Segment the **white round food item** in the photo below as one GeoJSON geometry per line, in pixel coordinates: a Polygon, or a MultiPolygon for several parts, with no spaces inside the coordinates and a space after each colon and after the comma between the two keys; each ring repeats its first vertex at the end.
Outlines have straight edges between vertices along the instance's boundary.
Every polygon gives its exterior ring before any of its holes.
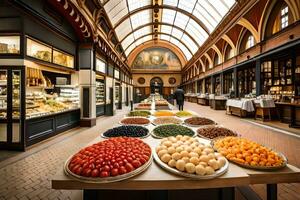
{"type": "Polygon", "coordinates": [[[161,150],[158,152],[158,156],[161,158],[163,155],[168,153],[168,151],[164,149],[165,150],[161,150]]]}
{"type": "Polygon", "coordinates": [[[168,141],[168,138],[164,138],[161,140],[161,144],[162,144],[166,141],[168,141]]]}
{"type": "Polygon", "coordinates": [[[177,135],[176,138],[178,140],[179,140],[184,136],[180,135],[177,135]]]}
{"type": "Polygon", "coordinates": [[[182,157],[180,153],[176,152],[172,154],[172,159],[177,160],[181,159],[181,157],[182,157]]]}
{"type": "Polygon", "coordinates": [[[200,161],[199,158],[195,157],[191,157],[190,160],[190,162],[194,164],[194,165],[198,165],[200,161]]]}
{"type": "Polygon", "coordinates": [[[184,150],[185,151],[181,151],[181,153],[180,153],[182,157],[188,157],[189,155],[189,153],[188,152],[184,150]]]}
{"type": "Polygon", "coordinates": [[[164,149],[160,146],[158,146],[155,148],[157,153],[161,150],[162,150],[164,149]]]}
{"type": "Polygon", "coordinates": [[[184,171],[185,169],[185,162],[184,161],[180,159],[181,160],[176,161],[176,168],[180,171],[184,171]]]}
{"type": "Polygon", "coordinates": [[[171,167],[176,167],[176,160],[172,159],[168,162],[168,165],[171,167]]]}
{"type": "Polygon", "coordinates": [[[204,167],[208,166],[207,162],[201,162],[201,161],[198,163],[204,167]]]}
{"type": "Polygon", "coordinates": [[[226,162],[226,158],[224,157],[218,157],[218,160],[217,160],[219,164],[219,166],[220,168],[224,166],[226,162]]]}
{"type": "Polygon", "coordinates": [[[166,141],[162,144],[165,145],[167,147],[168,147],[172,146],[172,142],[170,141],[166,141]]]}
{"type": "Polygon", "coordinates": [[[170,136],[169,138],[168,136],[168,140],[172,142],[173,143],[175,143],[177,140],[174,136],[170,136]]]}
{"type": "Polygon", "coordinates": [[[205,148],[203,151],[207,153],[207,154],[212,153],[215,151],[213,149],[209,147],[210,148],[205,148]]]}
{"type": "MultiPolygon", "coordinates": [[[[206,155],[201,155],[200,158],[201,163],[202,162],[206,162],[206,164],[209,160],[209,157],[206,155]]],[[[164,150],[163,149],[163,151],[164,151],[164,150]]]]}
{"type": "Polygon", "coordinates": [[[215,172],[213,168],[209,166],[205,167],[205,169],[206,172],[204,172],[208,175],[214,174],[215,172]]]}
{"type": "Polygon", "coordinates": [[[195,168],[195,170],[196,174],[204,176],[202,175],[205,175],[206,171],[204,167],[201,165],[197,165],[195,168]]]}
{"type": "Polygon", "coordinates": [[[201,155],[208,155],[208,153],[202,150],[201,155]]]}
{"type": "Polygon", "coordinates": [[[189,173],[191,174],[195,173],[195,165],[192,163],[187,163],[185,166],[185,170],[189,173]]]}
{"type": "Polygon", "coordinates": [[[172,146],[168,148],[168,153],[172,155],[172,154],[176,152],[176,149],[172,146]]]}
{"type": "Polygon", "coordinates": [[[195,152],[190,152],[189,155],[190,158],[195,157],[197,157],[198,159],[199,155],[195,152]]]}
{"type": "Polygon", "coordinates": [[[186,163],[187,163],[191,160],[190,159],[189,157],[182,157],[181,160],[182,160],[186,163]]]}
{"type": "Polygon", "coordinates": [[[166,163],[168,163],[172,158],[170,154],[164,154],[161,158],[162,161],[166,163]]]}
{"type": "Polygon", "coordinates": [[[213,159],[211,159],[208,161],[208,165],[210,166],[215,170],[217,170],[219,168],[219,164],[218,164],[217,160],[213,159]]]}
{"type": "Polygon", "coordinates": [[[176,152],[181,153],[184,149],[180,146],[176,148],[176,152]]]}
{"type": "Polygon", "coordinates": [[[200,147],[197,147],[193,149],[193,152],[197,153],[200,157],[202,150],[200,147]]]}
{"type": "Polygon", "coordinates": [[[193,150],[190,146],[186,146],[185,149],[185,151],[190,152],[193,150]]]}
{"type": "Polygon", "coordinates": [[[210,159],[215,159],[215,157],[214,153],[210,153],[207,155],[209,158],[210,159]]]}
{"type": "Polygon", "coordinates": [[[217,153],[214,153],[216,158],[219,158],[224,156],[220,153],[216,152],[217,153]]]}

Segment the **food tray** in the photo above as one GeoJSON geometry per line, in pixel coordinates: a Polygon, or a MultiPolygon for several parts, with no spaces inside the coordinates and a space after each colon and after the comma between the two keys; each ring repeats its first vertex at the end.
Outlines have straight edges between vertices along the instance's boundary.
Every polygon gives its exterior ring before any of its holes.
{"type": "Polygon", "coordinates": [[[184,172],[182,172],[176,169],[169,166],[166,163],[162,162],[155,151],[154,149],[152,153],[153,155],[153,157],[156,163],[165,170],[177,175],[194,179],[201,179],[203,180],[212,179],[220,176],[227,172],[227,171],[229,167],[229,163],[227,159],[226,158],[226,162],[224,166],[216,171],[215,174],[209,175],[202,175],[192,174],[184,172]]]}
{"type": "MultiPolygon", "coordinates": [[[[134,138],[138,138],[143,139],[149,137],[150,133],[151,134],[148,128],[148,132],[147,135],[140,137],[133,137],[134,138]]],[[[104,135],[104,132],[100,134],[101,137],[107,139],[112,138],[114,137],[108,137],[104,135]]],[[[122,136],[115,136],[118,137],[124,137],[122,136]]],[[[125,136],[127,137],[131,137],[133,136],[125,136]]],[[[129,125],[132,126],[136,126],[134,125],[129,125]]]]}
{"type": "MultiPolygon", "coordinates": [[[[228,160],[231,162],[235,164],[244,168],[259,170],[264,170],[268,171],[281,169],[285,167],[286,167],[287,163],[288,162],[286,157],[280,152],[275,151],[269,148],[269,149],[278,154],[278,156],[280,156],[283,160],[283,164],[279,166],[272,166],[268,167],[260,166],[254,166],[242,164],[234,161],[228,160]]],[[[216,139],[211,140],[211,144],[214,149],[218,152],[219,152],[214,146],[214,144],[217,140],[225,138],[223,137],[217,137],[219,138],[214,138],[216,139]]]]}
{"type": "Polygon", "coordinates": [[[177,125],[182,125],[183,124],[183,120],[182,119],[175,116],[163,116],[161,117],[155,117],[152,121],[151,123],[155,126],[165,125],[167,124],[155,124],[154,121],[155,119],[160,118],[167,118],[172,117],[177,119],[181,121],[179,124],[174,124],[177,125]]]}
{"type": "Polygon", "coordinates": [[[132,126],[147,126],[151,124],[151,122],[149,118],[150,117],[146,117],[132,116],[134,117],[125,116],[120,122],[119,120],[119,124],[125,126],[131,125],[132,126]],[[149,123],[145,124],[125,124],[121,122],[124,118],[125,120],[127,118],[143,118],[149,120],[149,123]]]}
{"type": "MultiPolygon", "coordinates": [[[[155,138],[160,139],[167,138],[165,137],[158,136],[154,133],[154,129],[160,126],[169,125],[175,125],[173,124],[162,124],[164,125],[159,125],[154,128],[151,132],[151,135],[155,138]]],[[[197,133],[197,132],[189,127],[185,126],[186,127],[190,129],[194,132],[194,135],[192,136],[189,137],[196,137],[197,133]]],[[[168,137],[170,137],[169,135],[168,137]]]]}
{"type": "Polygon", "coordinates": [[[70,156],[64,165],[64,173],[68,176],[81,182],[88,183],[108,183],[120,181],[133,177],[143,172],[151,165],[153,159],[152,152],[151,155],[148,161],[143,165],[137,169],[135,169],[135,170],[125,174],[112,177],[100,178],[83,177],[73,173],[68,167],[69,163],[71,160],[73,156],[70,156]]]}
{"type": "Polygon", "coordinates": [[[186,126],[198,128],[202,128],[208,126],[214,126],[219,125],[215,122],[214,124],[200,125],[194,125],[184,122],[182,123],[186,125],[186,126]]]}
{"type": "Polygon", "coordinates": [[[222,138],[227,137],[241,137],[241,135],[237,133],[237,132],[230,129],[228,130],[230,130],[238,136],[221,136],[211,139],[207,137],[203,136],[198,133],[198,129],[209,128],[211,126],[223,128],[229,129],[223,126],[224,125],[220,125],[214,124],[216,125],[208,125],[200,126],[196,131],[198,137],[211,141],[222,138]]]}

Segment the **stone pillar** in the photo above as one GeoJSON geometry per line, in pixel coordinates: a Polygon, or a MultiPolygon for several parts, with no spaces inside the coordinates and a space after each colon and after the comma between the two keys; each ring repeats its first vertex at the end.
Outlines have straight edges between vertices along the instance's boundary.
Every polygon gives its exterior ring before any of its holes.
{"type": "Polygon", "coordinates": [[[212,75],[211,77],[211,89],[210,93],[213,94],[214,94],[215,90],[215,79],[212,75]]]}
{"type": "Polygon", "coordinates": [[[221,72],[220,77],[220,93],[221,95],[224,94],[224,87],[223,89],[224,85],[224,80],[223,82],[224,78],[224,74],[225,73],[221,72]]]}
{"type": "Polygon", "coordinates": [[[89,127],[95,126],[96,124],[96,99],[95,95],[96,83],[96,75],[94,69],[94,52],[93,45],[91,44],[80,44],[79,46],[78,53],[79,75],[79,82],[81,98],[80,97],[81,113],[81,117],[80,126],[89,127]]]}
{"type": "Polygon", "coordinates": [[[233,71],[233,81],[234,95],[236,98],[238,95],[238,82],[237,77],[238,79],[237,74],[237,68],[234,68],[233,71]]]}

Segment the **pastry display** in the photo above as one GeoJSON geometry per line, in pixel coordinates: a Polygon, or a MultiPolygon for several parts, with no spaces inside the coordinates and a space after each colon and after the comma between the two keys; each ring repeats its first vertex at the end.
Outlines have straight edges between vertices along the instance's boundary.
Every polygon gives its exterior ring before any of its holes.
{"type": "Polygon", "coordinates": [[[159,100],[155,101],[155,106],[168,106],[168,102],[164,100],[159,100]]]}
{"type": "Polygon", "coordinates": [[[182,122],[182,120],[175,117],[159,117],[155,119],[154,118],[153,123],[154,125],[158,125],[169,124],[181,124],[182,122]]]}
{"type": "Polygon", "coordinates": [[[132,111],[126,115],[130,117],[137,116],[144,117],[148,117],[152,114],[151,113],[150,111],[145,111],[142,110],[138,111],[132,111]]]}
{"type": "Polygon", "coordinates": [[[153,114],[155,117],[170,116],[174,116],[174,113],[170,111],[157,111],[153,114]]]}
{"type": "Polygon", "coordinates": [[[205,145],[201,143],[195,138],[187,136],[178,135],[175,137],[170,137],[162,139],[159,145],[155,148],[156,156],[154,157],[156,161],[159,159],[159,164],[166,169],[179,175],[197,178],[198,175],[199,179],[201,177],[210,176],[213,178],[224,173],[228,167],[228,162],[224,156],[219,153],[215,153],[213,148],[209,145],[205,145]],[[191,175],[197,175],[195,176],[189,176],[191,175]]]}
{"type": "Polygon", "coordinates": [[[258,169],[275,169],[284,167],[287,163],[286,158],[282,155],[268,148],[248,139],[244,138],[236,137],[227,137],[223,138],[219,138],[214,141],[214,148],[216,149],[229,160],[242,166],[247,167],[258,169]]]}
{"type": "Polygon", "coordinates": [[[193,116],[193,114],[187,111],[180,111],[176,113],[176,116],[179,117],[188,117],[193,116]]]}
{"type": "Polygon", "coordinates": [[[153,129],[152,134],[154,137],[161,138],[172,136],[182,135],[191,136],[195,136],[195,132],[191,129],[187,127],[180,125],[170,124],[166,124],[168,125],[161,125],[153,129]]]}
{"type": "Polygon", "coordinates": [[[110,129],[103,133],[102,136],[107,137],[118,137],[122,136],[131,137],[140,137],[142,138],[148,136],[149,132],[150,131],[146,128],[142,126],[124,125],[125,126],[121,126],[110,129]]]}
{"type": "Polygon", "coordinates": [[[234,137],[238,136],[237,133],[236,133],[229,129],[223,127],[217,126],[206,126],[208,127],[203,127],[198,129],[197,132],[200,137],[203,137],[209,139],[213,139],[219,137],[234,136],[234,137]]]}
{"type": "Polygon", "coordinates": [[[138,174],[146,169],[150,165],[151,161],[151,149],[149,145],[145,143],[141,140],[136,138],[119,137],[115,138],[111,138],[92,145],[85,148],[81,150],[73,156],[66,162],[65,166],[65,170],[67,174],[80,180],[85,181],[98,181],[111,182],[126,179],[138,174]]]}
{"type": "Polygon", "coordinates": [[[104,104],[105,96],[105,87],[104,80],[100,79],[96,79],[96,103],[97,105],[101,105],[104,104]]]}
{"type": "Polygon", "coordinates": [[[184,120],[184,123],[191,126],[195,126],[210,125],[215,124],[217,123],[212,120],[204,117],[191,117],[189,118],[184,120]]]}
{"type": "Polygon", "coordinates": [[[150,120],[146,118],[140,117],[127,117],[129,118],[125,118],[119,122],[122,124],[125,125],[148,125],[150,122],[150,120]]]}

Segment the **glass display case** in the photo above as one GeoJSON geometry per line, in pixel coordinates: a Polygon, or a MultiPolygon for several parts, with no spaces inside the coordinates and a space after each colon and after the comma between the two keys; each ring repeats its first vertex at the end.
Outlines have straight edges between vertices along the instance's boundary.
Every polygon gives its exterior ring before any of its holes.
{"type": "Polygon", "coordinates": [[[96,79],[96,105],[103,105],[105,101],[105,90],[104,77],[97,76],[96,79]]]}
{"type": "Polygon", "coordinates": [[[120,84],[118,83],[116,83],[115,88],[115,103],[118,104],[120,100],[120,84]]]}
{"type": "Polygon", "coordinates": [[[255,66],[251,66],[238,70],[237,74],[238,86],[238,97],[245,97],[245,95],[252,94],[256,94],[256,89],[255,70],[255,66]]]}
{"type": "Polygon", "coordinates": [[[48,62],[52,62],[52,48],[49,46],[36,41],[29,38],[26,39],[27,48],[26,55],[41,60],[48,62]]]}
{"type": "Polygon", "coordinates": [[[20,36],[0,36],[0,54],[20,54],[20,36]]]}
{"type": "Polygon", "coordinates": [[[53,63],[56,64],[60,65],[65,67],[74,68],[74,57],[72,56],[57,50],[53,50],[53,63]]]}
{"type": "Polygon", "coordinates": [[[0,119],[6,119],[7,115],[7,70],[0,70],[0,119]]]}

